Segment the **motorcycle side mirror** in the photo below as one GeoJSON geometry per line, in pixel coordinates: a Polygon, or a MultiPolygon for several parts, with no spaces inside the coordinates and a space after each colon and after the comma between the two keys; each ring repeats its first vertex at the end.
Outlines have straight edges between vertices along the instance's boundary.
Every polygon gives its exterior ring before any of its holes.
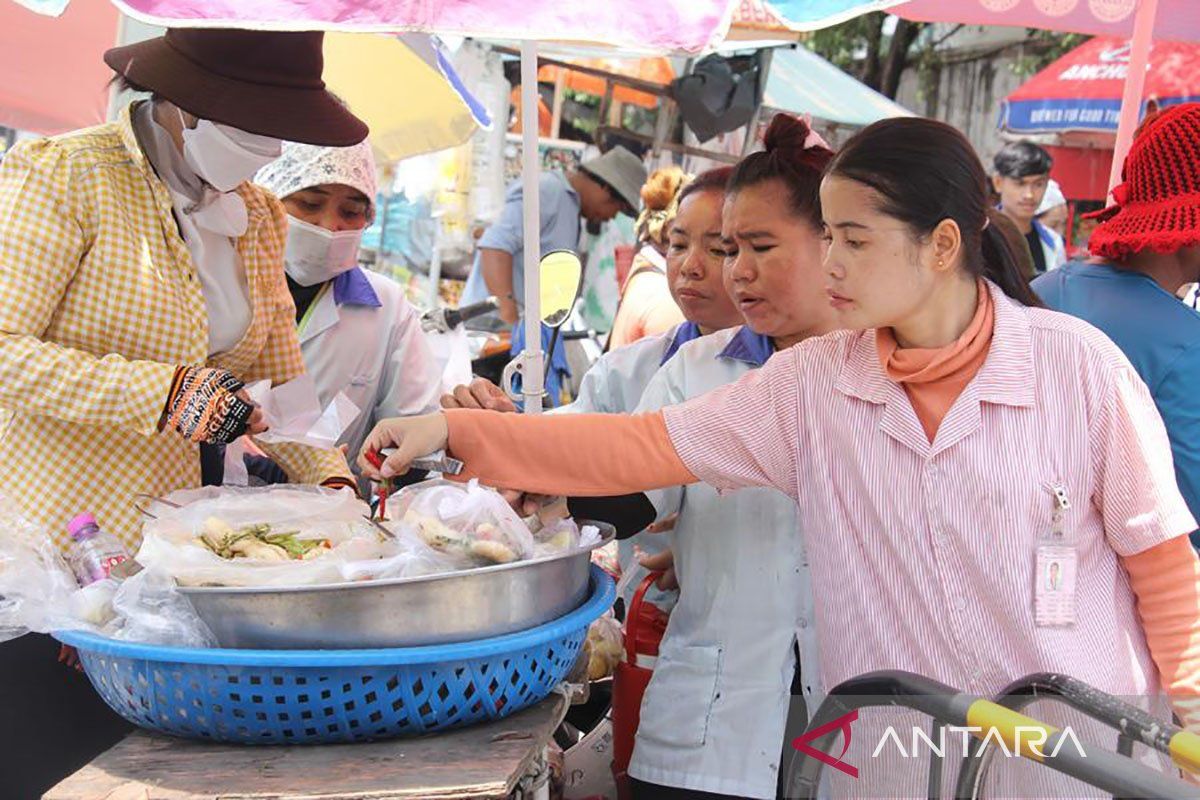
{"type": "Polygon", "coordinates": [[[577,254],[569,250],[557,250],[548,253],[542,257],[539,266],[540,302],[543,325],[553,328],[559,328],[568,319],[574,306],[581,286],[582,276],[582,262],[577,254]]]}

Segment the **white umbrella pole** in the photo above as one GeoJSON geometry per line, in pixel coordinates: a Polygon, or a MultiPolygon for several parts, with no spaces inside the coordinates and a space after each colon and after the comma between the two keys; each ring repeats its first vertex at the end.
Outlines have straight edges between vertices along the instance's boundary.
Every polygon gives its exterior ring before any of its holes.
{"type": "Polygon", "coordinates": [[[525,342],[521,372],[525,414],[539,414],[542,410],[542,396],[544,388],[543,356],[541,346],[540,276],[539,272],[540,250],[540,214],[539,191],[540,161],[538,149],[539,129],[538,119],[539,101],[537,78],[537,47],[535,42],[523,41],[520,48],[521,54],[523,226],[524,236],[524,310],[525,342]]]}
{"type": "Polygon", "coordinates": [[[1121,180],[1121,171],[1125,157],[1131,145],[1139,119],[1148,62],[1151,47],[1158,0],[1139,0],[1134,22],[1127,76],[1124,85],[1119,121],[1108,187],[1110,192],[1121,180]]]}

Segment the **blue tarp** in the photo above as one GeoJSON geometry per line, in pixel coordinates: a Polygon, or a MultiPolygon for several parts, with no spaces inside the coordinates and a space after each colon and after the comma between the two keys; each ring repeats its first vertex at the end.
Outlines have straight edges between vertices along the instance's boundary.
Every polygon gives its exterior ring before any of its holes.
{"type": "Polygon", "coordinates": [[[807,113],[815,118],[845,125],[865,126],[881,119],[903,116],[913,116],[913,113],[881,94],[873,90],[813,52],[801,46],[791,49],[779,49],[774,52],[762,104],[775,109],[801,114],[807,113]]]}

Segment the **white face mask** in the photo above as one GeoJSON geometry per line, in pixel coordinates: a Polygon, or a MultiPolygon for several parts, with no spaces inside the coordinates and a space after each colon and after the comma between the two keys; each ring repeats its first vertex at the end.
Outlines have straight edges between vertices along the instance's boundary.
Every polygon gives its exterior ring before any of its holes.
{"type": "Polygon", "coordinates": [[[302,286],[311,286],[326,282],[356,266],[358,252],[362,236],[362,229],[341,231],[336,233],[288,215],[288,236],[286,246],[286,271],[291,278],[302,286]]]}
{"type": "Polygon", "coordinates": [[[201,179],[220,192],[230,192],[255,175],[257,171],[279,157],[283,145],[280,139],[250,133],[201,118],[193,129],[187,127],[180,111],[182,130],[184,160],[201,179]]]}

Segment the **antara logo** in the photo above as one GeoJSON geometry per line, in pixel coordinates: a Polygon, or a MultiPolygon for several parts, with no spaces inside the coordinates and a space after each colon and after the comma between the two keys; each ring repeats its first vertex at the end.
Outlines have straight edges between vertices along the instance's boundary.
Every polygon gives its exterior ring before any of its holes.
{"type": "Polygon", "coordinates": [[[792,745],[794,749],[818,760],[855,778],[858,778],[858,769],[846,763],[841,760],[849,748],[851,741],[851,723],[857,721],[859,715],[858,710],[853,710],[847,714],[821,726],[807,732],[793,740],[792,745]],[[837,729],[843,733],[843,745],[841,753],[836,758],[827,753],[812,747],[807,743],[813,740],[821,738],[837,729]]]}
{"type": "MultiPolygon", "coordinates": [[[[870,758],[877,758],[890,742],[902,758],[924,758],[926,753],[945,758],[948,751],[946,739],[947,735],[962,735],[961,752],[968,752],[970,739],[982,739],[985,743],[993,745],[1008,758],[1020,757],[1053,758],[1066,746],[1072,746],[1081,757],[1087,756],[1084,746],[1070,726],[1065,727],[1048,753],[1045,747],[1053,730],[1040,726],[1016,726],[1011,744],[996,727],[946,725],[942,727],[940,739],[936,742],[921,728],[913,727],[910,745],[907,749],[895,727],[887,726],[870,758]]],[[[858,768],[843,760],[851,744],[852,730],[851,725],[858,720],[859,712],[854,710],[830,722],[806,732],[792,741],[792,748],[855,778],[859,775],[858,768]],[[814,747],[810,743],[836,731],[842,732],[842,750],[836,757],[814,747]]]]}

